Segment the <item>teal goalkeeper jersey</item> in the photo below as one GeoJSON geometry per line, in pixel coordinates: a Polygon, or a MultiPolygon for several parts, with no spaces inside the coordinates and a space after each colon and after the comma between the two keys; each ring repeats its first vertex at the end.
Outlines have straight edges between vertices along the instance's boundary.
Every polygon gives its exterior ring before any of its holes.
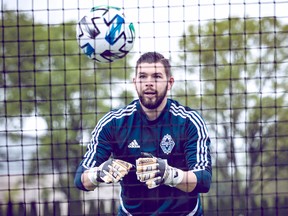
{"type": "Polygon", "coordinates": [[[188,193],[166,185],[162,185],[153,189],[148,189],[146,185],[137,180],[136,171],[134,168],[125,176],[121,182],[120,206],[119,215],[201,215],[202,211],[199,193],[205,193],[209,191],[212,175],[211,158],[209,149],[210,141],[205,123],[202,117],[196,111],[181,105],[175,100],[168,99],[165,109],[155,121],[149,121],[141,108],[139,100],[135,100],[124,108],[111,111],[101,118],[92,133],[92,138],[82,161],[79,166],[82,171],[99,165],[111,157],[135,164],[136,160],[141,156],[141,152],[146,152],[163,159],[167,159],[169,165],[186,171],[191,170],[196,174],[197,180],[196,188],[192,192],[188,193]]]}

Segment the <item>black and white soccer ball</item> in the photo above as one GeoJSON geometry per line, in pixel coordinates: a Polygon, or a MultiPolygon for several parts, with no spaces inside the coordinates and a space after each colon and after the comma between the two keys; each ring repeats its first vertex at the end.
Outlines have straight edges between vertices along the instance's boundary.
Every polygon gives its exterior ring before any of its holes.
{"type": "Polygon", "coordinates": [[[126,20],[123,12],[120,8],[111,6],[97,6],[92,8],[90,12],[81,18],[78,23],[76,28],[77,34],[77,40],[80,47],[85,55],[97,62],[113,62],[126,56],[133,47],[135,39],[135,30],[134,26],[132,22],[126,22],[126,20]]]}

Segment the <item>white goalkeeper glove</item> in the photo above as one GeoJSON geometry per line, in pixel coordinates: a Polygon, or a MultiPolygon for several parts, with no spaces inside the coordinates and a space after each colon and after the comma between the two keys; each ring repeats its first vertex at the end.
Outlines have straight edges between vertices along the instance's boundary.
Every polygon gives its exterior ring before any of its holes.
{"type": "Polygon", "coordinates": [[[91,182],[95,185],[97,185],[99,181],[100,182],[104,181],[106,183],[116,183],[122,180],[124,176],[128,174],[133,165],[129,163],[122,160],[116,159],[109,159],[101,164],[99,167],[96,167],[89,169],[88,173],[88,177],[91,182]]]}
{"type": "Polygon", "coordinates": [[[168,185],[172,187],[174,187],[180,183],[182,182],[184,174],[183,171],[174,167],[169,166],[166,159],[157,158],[148,153],[142,153],[143,157],[140,158],[136,160],[136,165],[137,173],[136,171],[137,179],[141,182],[145,182],[148,188],[151,189],[157,187],[162,184],[168,185]]]}

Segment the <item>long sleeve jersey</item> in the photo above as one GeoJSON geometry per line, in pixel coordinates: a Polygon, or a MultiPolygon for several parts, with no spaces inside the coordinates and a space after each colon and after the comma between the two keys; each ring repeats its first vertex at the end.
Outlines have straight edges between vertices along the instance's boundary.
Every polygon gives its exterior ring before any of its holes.
{"type": "MultiPolygon", "coordinates": [[[[186,171],[190,170],[194,172],[197,178],[197,184],[195,189],[191,193],[184,192],[176,188],[165,185],[161,185],[153,189],[148,189],[146,185],[137,180],[136,170],[131,170],[123,179],[120,183],[121,187],[120,201],[121,205],[120,212],[125,215],[201,215],[202,211],[199,193],[205,193],[209,191],[212,175],[211,157],[209,148],[210,144],[210,140],[204,120],[196,111],[182,105],[173,99],[168,99],[164,109],[157,119],[153,121],[149,121],[141,108],[139,100],[136,100],[123,108],[111,111],[101,118],[92,133],[92,138],[83,159],[79,165],[78,172],[82,172],[85,170],[99,165],[111,157],[123,160],[135,165],[137,159],[141,156],[141,152],[151,153],[153,156],[166,159],[169,165],[180,169],[186,171]]],[[[83,186],[76,185],[81,189],[86,190],[83,186]]],[[[80,175],[76,175],[75,178],[80,178],[80,175]]]]}

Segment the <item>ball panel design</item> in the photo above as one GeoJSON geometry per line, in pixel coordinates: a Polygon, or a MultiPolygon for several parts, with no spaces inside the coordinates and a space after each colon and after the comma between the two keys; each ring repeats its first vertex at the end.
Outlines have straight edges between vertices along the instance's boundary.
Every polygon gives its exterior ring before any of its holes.
{"type": "Polygon", "coordinates": [[[133,23],[126,23],[125,17],[123,13],[120,8],[108,6],[98,6],[91,9],[90,13],[86,15],[78,22],[77,29],[77,39],[79,46],[82,50],[85,55],[94,60],[98,62],[112,62],[125,57],[133,47],[135,39],[135,31],[133,23]]]}

